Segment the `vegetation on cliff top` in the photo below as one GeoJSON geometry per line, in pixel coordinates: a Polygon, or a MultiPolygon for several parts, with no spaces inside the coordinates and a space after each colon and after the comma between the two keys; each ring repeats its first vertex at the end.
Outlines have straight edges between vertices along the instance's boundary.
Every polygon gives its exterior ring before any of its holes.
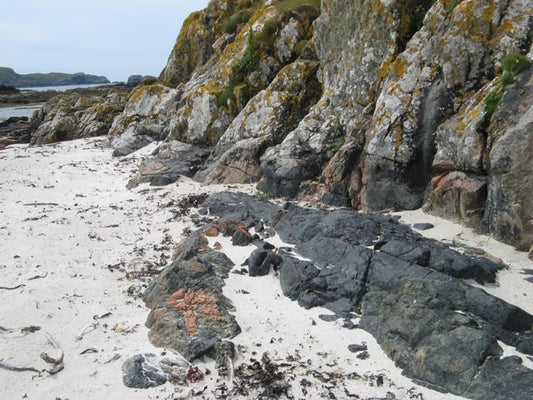
{"type": "Polygon", "coordinates": [[[78,84],[106,84],[111,82],[104,76],[89,75],[81,72],[73,74],[55,72],[43,74],[44,73],[20,74],[16,73],[13,69],[6,67],[0,67],[0,84],[22,87],[54,86],[78,84]]]}
{"type": "MultiPolygon", "coordinates": [[[[246,50],[241,60],[232,68],[230,81],[219,94],[217,98],[217,106],[222,107],[227,106],[229,100],[236,100],[235,88],[246,85],[246,80],[249,75],[258,70],[261,59],[274,55],[275,41],[283,21],[287,21],[292,17],[301,20],[313,21],[320,13],[321,0],[279,0],[273,4],[277,12],[274,17],[264,23],[260,31],[254,31],[251,27],[248,32],[246,50]]],[[[241,4],[233,14],[229,16],[223,24],[223,31],[230,34],[236,33],[240,29],[251,19],[253,14],[263,5],[263,1],[248,1],[241,4]]],[[[300,55],[305,47],[309,42],[307,38],[296,45],[295,52],[296,56],[300,55]]]]}

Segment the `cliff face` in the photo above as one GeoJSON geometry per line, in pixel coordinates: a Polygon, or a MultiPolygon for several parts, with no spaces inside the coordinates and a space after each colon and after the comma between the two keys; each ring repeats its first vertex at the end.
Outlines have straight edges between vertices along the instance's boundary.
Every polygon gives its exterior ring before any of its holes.
{"type": "MultiPolygon", "coordinates": [[[[324,0],[321,5],[321,14],[310,28],[314,14],[304,7],[313,8],[313,2],[280,20],[273,34],[275,52],[260,55],[262,68],[249,74],[263,83],[233,88],[238,101],[230,107],[217,106],[214,94],[231,79],[230,66],[246,55],[247,38],[251,29],[259,32],[285,2],[267,2],[256,9],[249,23],[241,27],[235,37],[224,33],[216,40],[196,40],[208,24],[197,30],[185,25],[176,46],[178,53],[193,40],[202,44],[191,57],[197,67],[181,96],[180,121],[171,137],[192,143],[216,145],[208,163],[197,178],[211,182],[241,182],[260,179],[259,188],[275,195],[317,197],[326,202],[369,210],[418,208],[424,204],[432,212],[448,218],[456,218],[471,226],[487,229],[501,239],[524,248],[533,240],[532,205],[519,182],[531,174],[530,149],[531,136],[525,127],[531,122],[528,111],[532,101],[518,94],[530,87],[524,72],[515,71],[508,83],[509,71],[501,67],[505,56],[530,52],[533,12],[529,1],[436,1],[398,0],[389,2],[324,0]],[[525,157],[513,157],[512,166],[498,167],[502,146],[520,148],[525,157]],[[302,41],[309,47],[306,52],[296,54],[285,46],[302,47],[302,41]],[[212,51],[208,64],[198,65],[198,52],[205,58],[212,51]],[[280,64],[284,64],[284,84],[280,88],[280,64]],[[499,115],[514,115],[503,123],[496,123],[499,115]],[[504,94],[502,104],[493,101],[504,94]],[[209,51],[207,43],[216,43],[209,51]]],[[[198,20],[218,9],[221,19],[235,14],[238,4],[213,1],[207,10],[193,17],[198,20]]],[[[174,52],[162,76],[184,67],[174,52]]],[[[189,74],[179,73],[173,82],[187,80],[189,74]]]]}
{"type": "MultiPolygon", "coordinates": [[[[275,1],[213,0],[205,10],[192,14],[185,23],[158,82],[145,83],[131,93],[123,112],[115,119],[109,132],[117,155],[126,154],[154,140],[180,141],[210,154],[196,161],[189,175],[205,182],[258,182],[259,189],[274,195],[311,199],[368,210],[425,208],[430,212],[482,229],[505,241],[525,249],[533,242],[533,206],[530,195],[532,170],[531,155],[531,45],[533,30],[533,10],[528,0],[286,0],[275,1]]],[[[180,163],[183,152],[164,152],[165,164],[180,163]]],[[[179,143],[167,148],[184,148],[179,143]]],[[[151,180],[139,175],[139,181],[151,180]]]]}

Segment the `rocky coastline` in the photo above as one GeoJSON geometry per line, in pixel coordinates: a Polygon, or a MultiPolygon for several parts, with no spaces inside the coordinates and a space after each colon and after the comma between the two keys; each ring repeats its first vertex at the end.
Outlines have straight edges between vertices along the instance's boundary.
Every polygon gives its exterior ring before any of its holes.
{"type": "MultiPolygon", "coordinates": [[[[156,390],[175,384],[175,392],[192,385],[183,398],[305,398],[362,398],[352,390],[355,386],[367,398],[449,398],[526,400],[533,397],[533,311],[524,300],[532,296],[533,224],[533,134],[533,46],[533,10],[528,1],[447,0],[370,2],[341,0],[277,1],[212,0],[206,9],[192,14],[185,22],[159,78],[134,77],[135,84],[70,91],[47,100],[30,120],[12,119],[0,123],[0,148],[20,142],[46,149],[49,144],[103,136],[117,168],[123,163],[130,165],[127,173],[121,170],[125,190],[158,202],[144,207],[154,214],[171,207],[175,220],[188,222],[181,232],[168,236],[161,261],[127,273],[144,278],[135,298],[145,306],[147,334],[152,344],[163,351],[143,351],[128,354],[122,368],[124,385],[133,389],[156,390]],[[519,262],[504,261],[486,251],[424,236],[439,228],[420,219],[414,230],[400,222],[395,212],[418,209],[488,235],[523,252],[519,262]],[[372,375],[368,365],[381,352],[415,385],[412,394],[387,375],[372,375]],[[327,346],[328,352],[313,348],[311,333],[297,352],[289,328],[299,312],[308,317],[302,329],[317,335],[316,346],[327,346]],[[297,312],[265,309],[261,284],[269,292],[271,303],[297,312]],[[340,350],[320,336],[329,329],[344,344],[340,350]],[[512,269],[517,287],[500,287],[512,269]],[[269,314],[250,321],[245,314],[255,315],[249,304],[269,314]],[[252,194],[235,193],[238,185],[247,185],[252,194]],[[376,347],[360,340],[363,334],[370,334],[376,347]],[[172,190],[190,190],[177,201],[172,190]],[[349,366],[361,366],[366,372],[361,376],[349,366]],[[377,393],[365,392],[370,386],[380,388],[377,393]],[[258,319],[269,336],[258,330],[258,319]],[[259,351],[268,340],[270,351],[259,351]],[[383,379],[391,380],[384,393],[383,379]],[[321,370],[320,356],[328,360],[321,370]]],[[[0,102],[26,101],[25,93],[0,94],[0,102]]],[[[171,217],[157,227],[161,233],[171,217]]]]}

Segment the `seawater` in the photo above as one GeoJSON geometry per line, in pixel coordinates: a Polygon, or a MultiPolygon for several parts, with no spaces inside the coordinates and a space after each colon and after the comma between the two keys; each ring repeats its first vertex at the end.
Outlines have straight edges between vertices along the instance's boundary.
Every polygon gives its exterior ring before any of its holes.
{"type": "MultiPolygon", "coordinates": [[[[0,107],[0,121],[6,119],[10,117],[15,117],[26,116],[31,118],[35,110],[39,109],[41,105],[24,106],[20,106],[12,107],[0,107]]],[[[41,91],[54,90],[59,92],[63,92],[71,89],[82,88],[89,88],[94,87],[103,86],[103,84],[90,84],[86,85],[74,85],[54,86],[23,88],[17,88],[23,91],[41,91]]]]}
{"type": "Polygon", "coordinates": [[[86,84],[84,85],[74,85],[54,86],[32,87],[20,87],[17,89],[24,91],[44,91],[51,90],[60,91],[60,92],[78,88],[88,88],[102,86],[107,85],[111,85],[109,84],[86,84]]]}
{"type": "Polygon", "coordinates": [[[39,104],[35,106],[29,106],[7,107],[0,107],[0,121],[14,116],[18,117],[23,116],[32,117],[33,113],[41,107],[39,104]]]}

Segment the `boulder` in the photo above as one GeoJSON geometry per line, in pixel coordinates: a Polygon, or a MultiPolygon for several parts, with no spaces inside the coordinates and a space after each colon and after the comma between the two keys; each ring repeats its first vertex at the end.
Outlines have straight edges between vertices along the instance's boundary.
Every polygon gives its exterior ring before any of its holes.
{"type": "Polygon", "coordinates": [[[468,226],[475,227],[479,227],[484,214],[487,197],[487,177],[458,171],[440,174],[431,180],[431,191],[425,209],[433,214],[443,218],[459,221],[468,226]]]}
{"type": "Polygon", "coordinates": [[[102,93],[85,96],[76,92],[71,92],[53,98],[43,105],[34,115],[32,119],[32,135],[30,144],[34,145],[52,143],[59,141],[106,135],[115,119],[124,109],[127,95],[110,87],[102,93]]]}
{"type": "Polygon", "coordinates": [[[124,385],[131,388],[144,389],[159,386],[169,381],[173,382],[186,380],[189,365],[187,361],[177,358],[166,358],[160,359],[157,355],[150,353],[145,354],[139,354],[129,358],[124,362],[122,368],[124,385]]]}
{"type": "Polygon", "coordinates": [[[146,322],[151,342],[156,346],[170,348],[179,353],[187,360],[191,361],[213,351],[221,340],[233,337],[240,332],[240,328],[230,312],[233,308],[232,304],[221,292],[233,264],[223,253],[206,248],[207,239],[198,231],[185,240],[174,254],[172,263],[151,283],[144,295],[144,301],[151,310],[146,322]]]}
{"type": "Polygon", "coordinates": [[[29,143],[31,136],[31,124],[28,117],[11,117],[3,121],[0,121],[0,150],[10,144],[25,143],[29,143]]]}
{"type": "Polygon", "coordinates": [[[162,144],[157,148],[152,157],[145,159],[141,162],[137,176],[128,182],[128,187],[134,187],[142,183],[148,182],[152,185],[161,186],[167,185],[176,182],[180,176],[192,177],[198,170],[209,154],[209,150],[176,141],[170,141],[162,144]]]}

